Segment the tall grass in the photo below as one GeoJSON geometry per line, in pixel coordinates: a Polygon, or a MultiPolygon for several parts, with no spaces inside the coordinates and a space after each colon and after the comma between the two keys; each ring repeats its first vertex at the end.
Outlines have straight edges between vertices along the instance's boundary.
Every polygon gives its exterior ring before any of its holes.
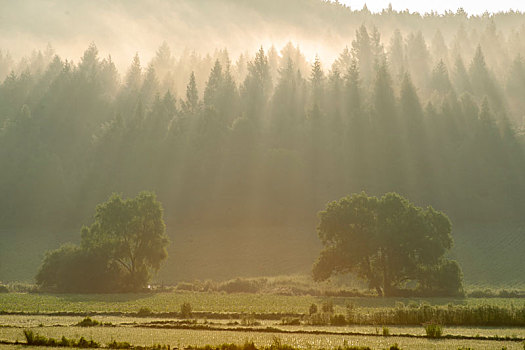
{"type": "Polygon", "coordinates": [[[424,325],[425,330],[427,338],[441,338],[442,334],[442,326],[437,324],[431,323],[424,325]]]}
{"type": "Polygon", "coordinates": [[[368,313],[354,313],[351,323],[362,324],[416,325],[419,325],[433,322],[445,325],[449,325],[460,326],[464,325],[477,326],[504,326],[521,327],[525,326],[525,307],[517,308],[512,306],[509,308],[487,305],[475,306],[476,307],[450,305],[447,307],[442,307],[426,305],[422,305],[417,307],[408,307],[404,306],[400,307],[384,309],[368,313]]]}

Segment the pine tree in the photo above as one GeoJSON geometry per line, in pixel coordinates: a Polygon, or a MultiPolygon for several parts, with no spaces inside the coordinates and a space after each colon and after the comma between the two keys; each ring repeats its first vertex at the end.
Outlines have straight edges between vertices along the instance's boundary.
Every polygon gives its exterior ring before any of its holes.
{"type": "Polygon", "coordinates": [[[171,49],[165,41],[161,45],[156,52],[155,56],[152,61],[152,65],[155,70],[160,78],[160,79],[164,79],[167,74],[172,70],[174,64],[174,60],[171,53],[171,49]]]}
{"type": "Polygon", "coordinates": [[[325,78],[324,73],[322,69],[321,62],[318,56],[316,55],[314,63],[312,65],[310,79],[311,86],[312,92],[312,106],[316,106],[319,108],[323,108],[324,92],[324,84],[325,78]]]}
{"type": "Polygon", "coordinates": [[[471,81],[470,83],[470,78],[463,62],[461,56],[458,56],[455,61],[454,80],[454,86],[459,95],[463,94],[465,92],[472,92],[471,81]]]}
{"type": "Polygon", "coordinates": [[[219,90],[223,82],[222,64],[217,59],[211,72],[207,83],[204,92],[204,97],[203,101],[206,108],[217,108],[218,102],[219,104],[218,98],[219,90]]]}
{"type": "Polygon", "coordinates": [[[447,68],[443,60],[440,60],[434,68],[431,75],[430,82],[430,88],[438,92],[443,95],[452,92],[452,86],[449,77],[447,68]]]}
{"type": "Polygon", "coordinates": [[[186,96],[185,100],[181,104],[183,113],[188,116],[194,116],[198,114],[200,107],[199,97],[196,82],[195,74],[192,71],[189,82],[186,88],[186,96]]]}
{"type": "Polygon", "coordinates": [[[348,112],[349,118],[353,123],[360,123],[361,115],[362,98],[361,89],[361,85],[359,73],[359,69],[356,61],[354,60],[349,68],[345,77],[346,98],[344,99],[346,102],[345,110],[348,112]]]}
{"type": "Polygon", "coordinates": [[[414,80],[415,85],[421,88],[426,87],[424,83],[428,78],[430,59],[428,49],[425,40],[421,31],[418,31],[416,34],[412,33],[408,36],[407,43],[407,58],[409,71],[414,80]]]}
{"type": "Polygon", "coordinates": [[[469,67],[469,76],[472,86],[474,94],[480,98],[486,95],[490,100],[491,103],[498,112],[503,112],[504,108],[504,103],[501,96],[499,87],[488,68],[480,45],[478,45],[475,55],[469,67]]]}
{"type": "Polygon", "coordinates": [[[356,38],[352,42],[352,47],[351,51],[353,59],[358,62],[362,78],[367,85],[371,80],[373,64],[372,46],[370,38],[366,28],[363,24],[356,32],[356,38]]]}
{"type": "Polygon", "coordinates": [[[144,104],[148,106],[152,102],[154,97],[159,94],[159,84],[154,66],[150,64],[146,72],[144,80],[142,84],[140,96],[144,104]]]}
{"type": "Polygon", "coordinates": [[[347,72],[350,67],[352,63],[352,56],[350,51],[348,47],[346,46],[344,50],[340,53],[338,57],[334,62],[332,66],[332,70],[336,70],[340,72],[347,72]]]}
{"type": "Polygon", "coordinates": [[[448,49],[445,43],[445,41],[441,32],[439,29],[437,29],[431,43],[431,50],[432,56],[434,60],[441,61],[448,63],[448,49]]]}
{"type": "Polygon", "coordinates": [[[399,29],[396,29],[392,38],[391,39],[390,46],[388,54],[389,63],[393,73],[394,77],[400,76],[405,69],[406,64],[405,59],[404,47],[403,42],[403,38],[401,33],[399,29]]]}
{"type": "Polygon", "coordinates": [[[272,82],[269,68],[268,59],[265,54],[263,48],[261,47],[253,61],[248,63],[248,74],[245,79],[242,89],[243,110],[244,114],[247,118],[253,118],[258,119],[264,115],[266,105],[272,89],[272,82]]]}

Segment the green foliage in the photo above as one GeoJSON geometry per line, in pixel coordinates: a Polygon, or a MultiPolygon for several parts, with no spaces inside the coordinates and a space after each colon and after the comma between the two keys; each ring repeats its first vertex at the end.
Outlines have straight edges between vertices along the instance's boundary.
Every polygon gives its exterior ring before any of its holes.
{"type": "Polygon", "coordinates": [[[37,334],[30,330],[24,330],[24,337],[25,335],[27,345],[32,346],[60,347],[88,348],[99,348],[100,344],[92,340],[86,340],[83,336],[77,340],[69,339],[64,336],[59,340],[52,338],[48,338],[44,336],[37,334]]]}
{"type": "MultiPolygon", "coordinates": [[[[333,68],[321,56],[310,65],[298,48],[290,44],[279,54],[276,49],[231,58],[224,49],[208,55],[184,55],[176,58],[164,44],[150,64],[130,56],[131,66],[121,81],[112,58],[101,58],[95,45],[90,45],[77,63],[50,55],[36,55],[1,67],[0,108],[0,194],[10,200],[0,203],[1,227],[72,227],[86,221],[93,206],[114,191],[130,194],[147,187],[156,189],[169,213],[177,213],[177,223],[216,227],[240,222],[239,217],[255,226],[294,225],[303,223],[330,198],[364,189],[376,194],[396,190],[418,203],[429,203],[456,218],[456,222],[522,220],[524,155],[520,127],[525,87],[523,60],[518,56],[521,34],[510,31],[505,19],[519,20],[523,14],[507,13],[469,18],[458,14],[420,16],[388,11],[381,15],[349,10],[328,2],[313,1],[304,6],[296,2],[286,6],[286,13],[320,13],[340,24],[373,23],[379,28],[360,25],[349,48],[342,52],[333,68]],[[431,41],[423,36],[440,28],[439,23],[455,26],[459,30],[444,30],[431,41]],[[393,23],[404,24],[394,33],[391,45],[380,38],[396,29],[393,23]],[[496,40],[501,30],[506,40],[496,40]]],[[[147,279],[147,273],[139,268],[124,284],[129,288],[147,279]]],[[[250,2],[246,5],[266,14],[272,6],[250,2]]],[[[313,28],[319,22],[307,20],[313,28]]]]}
{"type": "Polygon", "coordinates": [[[229,293],[254,293],[259,292],[265,283],[265,280],[250,279],[246,279],[236,278],[236,279],[225,282],[218,286],[218,290],[223,291],[229,293]]]}
{"type": "MultiPolygon", "coordinates": [[[[90,208],[115,190],[131,193],[146,187],[155,187],[168,207],[186,222],[215,220],[228,223],[252,211],[264,213],[264,222],[293,217],[297,222],[333,195],[368,188],[375,194],[395,189],[418,202],[431,203],[462,219],[499,218],[503,215],[516,218],[524,196],[519,176],[523,171],[523,157],[518,136],[506,122],[506,118],[520,120],[524,87],[523,64],[519,56],[522,35],[510,25],[524,16],[514,12],[468,17],[463,12],[423,16],[394,11],[379,14],[345,9],[339,4],[312,0],[306,5],[293,1],[278,16],[293,16],[294,24],[313,32],[320,22],[329,25],[327,32],[348,31],[350,23],[374,23],[378,28],[360,25],[349,48],[342,52],[331,74],[327,74],[330,62],[314,61],[311,79],[301,51],[286,50],[282,54],[258,51],[252,61],[248,55],[230,58],[225,49],[203,56],[186,54],[175,58],[165,43],[149,65],[134,56],[121,84],[112,58],[102,59],[93,44],[75,64],[51,53],[26,58],[18,64],[2,57],[0,98],[1,150],[1,193],[11,200],[1,204],[2,222],[37,226],[41,222],[72,225],[88,217],[90,208]],[[477,108],[486,94],[497,132],[489,139],[479,132],[485,122],[458,107],[462,93],[469,92],[477,108]],[[277,165],[256,156],[274,149],[287,149],[303,165],[290,174],[287,163],[277,165]],[[409,71],[415,90],[401,82],[400,72],[409,71]],[[450,25],[436,41],[424,36],[450,25]],[[289,198],[293,205],[271,206],[282,198],[289,198]],[[209,181],[209,174],[221,174],[227,181],[209,181]],[[404,31],[395,31],[393,43],[382,40],[398,27],[404,31]],[[251,192],[257,180],[269,185],[251,192]],[[251,197],[259,198],[258,208],[250,208],[251,197]],[[281,71],[286,78],[273,90],[281,71]],[[410,128],[416,118],[425,128],[410,128]],[[432,105],[423,115],[417,105],[423,106],[432,105]],[[220,196],[208,196],[215,185],[220,196]],[[439,62],[431,73],[430,62],[439,62]],[[281,123],[290,124],[285,130],[278,127],[281,123]],[[178,91],[180,100],[169,92],[178,91]],[[460,64],[467,57],[474,60],[460,64]]],[[[256,18],[275,18],[275,7],[261,1],[245,4],[249,11],[264,13],[256,18]]],[[[216,14],[215,10],[197,12],[216,14]]]]}
{"type": "Polygon", "coordinates": [[[139,317],[145,317],[152,316],[153,314],[152,310],[150,308],[146,307],[142,307],[137,311],[136,315],[139,317]]]}
{"type": "Polygon", "coordinates": [[[36,277],[37,284],[45,290],[52,290],[60,292],[106,292],[139,290],[145,287],[151,276],[151,271],[157,271],[167,256],[166,248],[168,244],[163,217],[163,210],[155,195],[149,192],[142,192],[135,198],[124,200],[118,195],[114,194],[108,201],[97,206],[96,210],[95,221],[91,226],[82,229],[80,246],[65,245],[58,249],[47,253],[36,277]]]}
{"type": "Polygon", "coordinates": [[[296,317],[286,317],[281,319],[281,324],[284,325],[301,325],[301,319],[296,317]]]}
{"type": "Polygon", "coordinates": [[[131,349],[132,347],[132,345],[128,342],[119,342],[115,340],[112,341],[112,342],[108,344],[108,348],[113,349],[131,349]]]}
{"type": "Polygon", "coordinates": [[[452,245],[451,224],[447,216],[431,207],[425,208],[417,207],[396,193],[388,193],[381,198],[371,197],[362,193],[346,197],[328,204],[325,210],[319,213],[320,221],[318,228],[319,237],[325,247],[314,267],[313,271],[315,280],[324,280],[336,273],[355,272],[369,283],[370,288],[377,290],[380,295],[393,295],[405,293],[402,289],[407,281],[417,281],[421,292],[437,295],[457,295],[462,293],[461,271],[457,263],[446,260],[443,256],[452,245]]]}
{"type": "Polygon", "coordinates": [[[324,302],[323,303],[321,308],[322,310],[322,312],[329,313],[333,313],[334,311],[334,307],[333,302],[332,300],[328,300],[324,302]]]}
{"type": "Polygon", "coordinates": [[[53,251],[47,252],[35,279],[41,290],[57,291],[64,292],[102,292],[119,290],[118,281],[120,273],[118,268],[113,265],[108,265],[108,257],[98,252],[88,251],[84,250],[77,246],[69,244],[65,244],[58,249],[53,251]]]}
{"type": "Polygon", "coordinates": [[[384,336],[388,336],[390,335],[390,331],[388,327],[382,327],[382,335],[384,336]]]}
{"type": "Polygon", "coordinates": [[[257,326],[261,324],[260,322],[256,320],[255,314],[250,314],[248,315],[243,315],[241,318],[241,325],[250,327],[253,326],[257,326]]]}
{"type": "Polygon", "coordinates": [[[312,315],[318,312],[318,308],[316,304],[314,303],[312,303],[309,308],[309,315],[312,315]]]}
{"type": "MultiPolygon", "coordinates": [[[[278,338],[274,336],[273,343],[269,346],[261,346],[257,347],[253,342],[248,342],[243,345],[228,344],[224,344],[216,346],[207,345],[202,347],[188,347],[187,350],[298,350],[295,347],[285,344],[278,338]]],[[[350,346],[346,344],[333,349],[334,350],[371,350],[371,348],[367,346],[350,346]]],[[[398,350],[397,346],[389,349],[398,350]]]]}
{"type": "Polygon", "coordinates": [[[99,321],[91,319],[90,317],[87,317],[83,319],[83,320],[76,324],[77,326],[82,327],[91,327],[100,326],[101,324],[99,321]]]}
{"type": "Polygon", "coordinates": [[[338,314],[334,315],[333,314],[330,318],[330,325],[335,326],[343,326],[347,325],[347,322],[344,315],[338,314]]]}
{"type": "Polygon", "coordinates": [[[426,336],[430,338],[441,338],[443,333],[442,330],[442,326],[438,324],[430,323],[424,325],[426,336]]]}
{"type": "Polygon", "coordinates": [[[181,317],[186,318],[191,318],[192,314],[192,307],[190,303],[189,302],[185,302],[181,304],[180,311],[181,317]]]}

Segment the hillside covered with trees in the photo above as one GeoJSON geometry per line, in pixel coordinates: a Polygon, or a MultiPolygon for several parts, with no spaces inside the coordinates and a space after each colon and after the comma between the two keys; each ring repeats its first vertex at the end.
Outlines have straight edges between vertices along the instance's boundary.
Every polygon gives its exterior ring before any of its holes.
{"type": "MultiPolygon", "coordinates": [[[[169,35],[164,37],[151,60],[143,60],[140,46],[127,67],[117,67],[111,56],[100,55],[97,44],[86,41],[81,58],[63,56],[51,46],[16,60],[5,47],[0,52],[0,226],[4,228],[76,228],[90,221],[93,208],[114,192],[130,195],[147,189],[156,192],[165,209],[165,220],[181,226],[207,227],[303,225],[316,222],[315,214],[330,200],[363,190],[374,195],[395,191],[417,204],[428,204],[449,214],[453,222],[462,224],[506,221],[522,223],[525,200],[525,140],[522,132],[525,101],[525,14],[512,12],[470,17],[463,12],[424,15],[386,10],[376,15],[365,9],[354,11],[336,3],[317,1],[290,1],[278,16],[275,1],[225,1],[233,10],[232,17],[257,13],[257,19],[245,32],[255,31],[264,23],[275,28],[294,27],[297,37],[281,47],[257,42],[258,51],[249,44],[239,51],[240,40],[233,49],[210,42],[206,52],[172,46],[169,35]],[[334,38],[312,55],[303,52],[300,38],[328,22],[334,38]],[[336,46],[335,60],[330,53],[336,46]]],[[[1,25],[13,31],[18,24],[7,21],[1,25]]],[[[211,13],[190,12],[204,21],[211,13]]],[[[220,11],[216,20],[227,20],[226,14],[220,11]]],[[[166,8],[180,15],[177,9],[166,3],[166,8]]],[[[327,38],[325,27],[316,35],[327,38]]]]}

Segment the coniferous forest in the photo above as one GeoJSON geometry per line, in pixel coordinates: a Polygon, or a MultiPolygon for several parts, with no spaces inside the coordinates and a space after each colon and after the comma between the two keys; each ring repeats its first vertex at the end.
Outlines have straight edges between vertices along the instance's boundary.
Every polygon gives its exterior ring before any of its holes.
{"type": "MultiPolygon", "coordinates": [[[[272,225],[316,223],[316,214],[328,201],[361,191],[375,195],[394,191],[421,205],[430,205],[447,213],[454,222],[522,222],[525,202],[525,141],[522,130],[525,107],[525,14],[514,12],[470,16],[462,11],[423,15],[386,9],[376,15],[365,9],[351,10],[337,3],[306,1],[309,11],[317,11],[319,24],[332,18],[331,26],[339,31],[339,48],[335,58],[321,50],[311,56],[302,51],[300,43],[292,41],[279,47],[258,42],[232,54],[227,46],[198,51],[173,46],[168,39],[159,43],[152,60],[142,59],[140,48],[125,66],[118,66],[110,56],[100,54],[96,42],[85,41],[81,57],[66,57],[45,42],[24,57],[13,58],[7,49],[0,51],[0,211],[0,225],[5,228],[76,228],[90,221],[94,207],[115,192],[131,196],[143,190],[153,190],[163,204],[167,223],[198,226],[272,225]]],[[[252,6],[278,22],[272,3],[260,1],[249,5],[231,0],[232,5],[241,8],[252,6]]],[[[296,25],[308,33],[315,25],[304,20],[303,11],[291,5],[281,16],[298,10],[296,25]]]]}

